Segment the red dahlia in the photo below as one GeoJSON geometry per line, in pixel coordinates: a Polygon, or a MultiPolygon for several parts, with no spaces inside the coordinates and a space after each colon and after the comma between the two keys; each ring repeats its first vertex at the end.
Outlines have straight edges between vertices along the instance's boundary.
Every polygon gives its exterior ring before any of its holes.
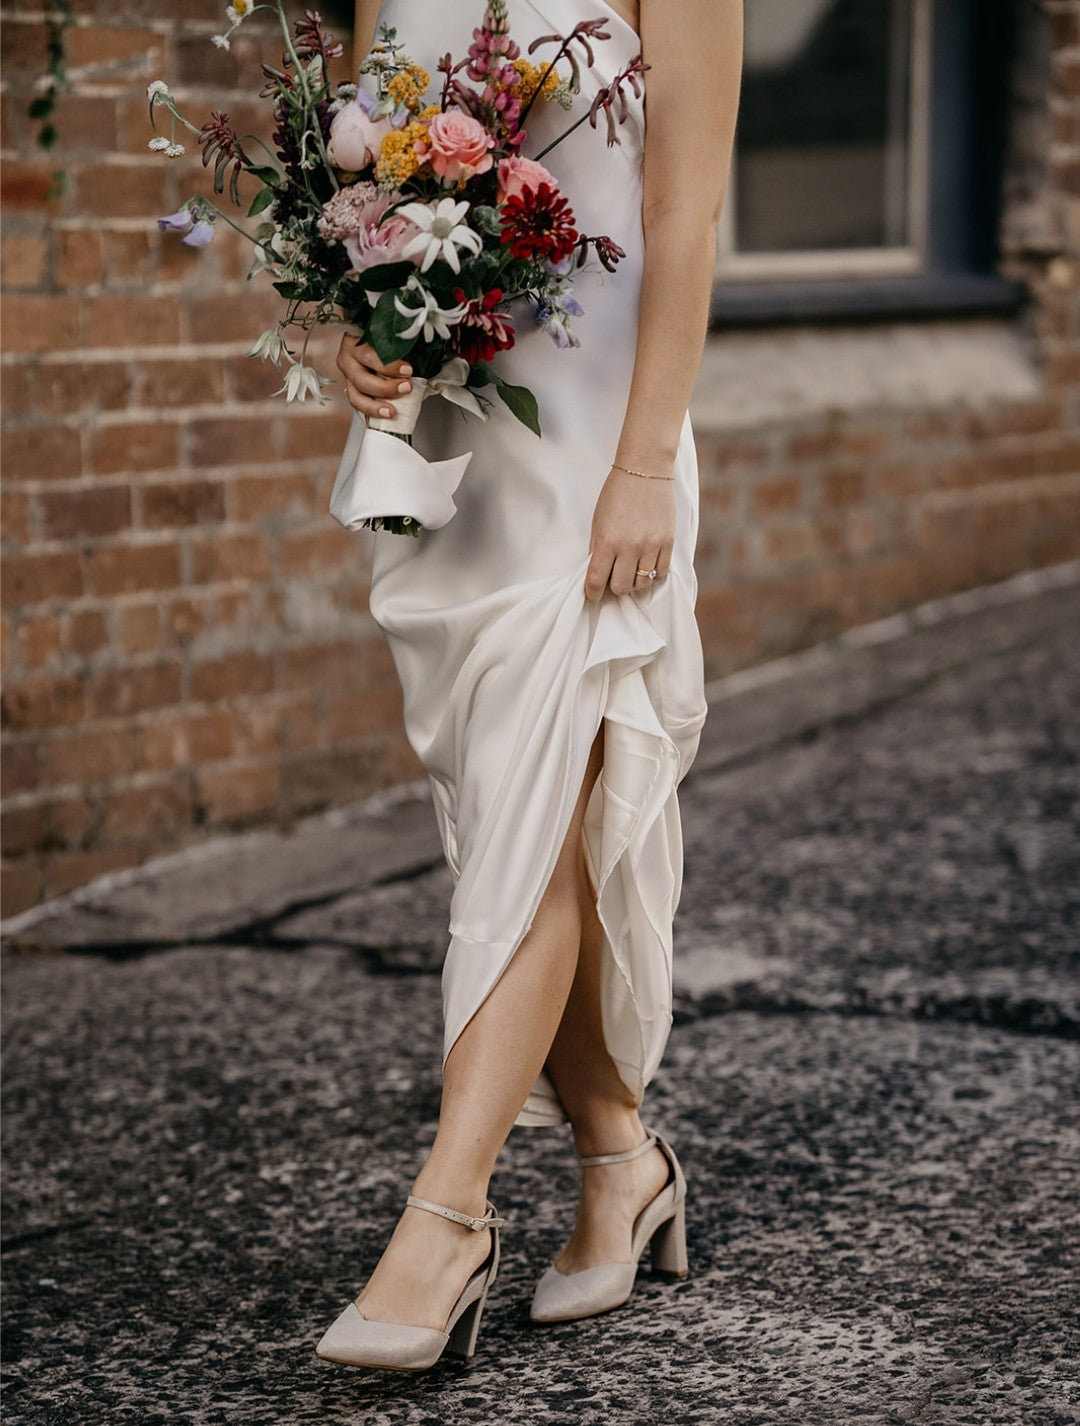
{"type": "Polygon", "coordinates": [[[510,246],[513,257],[525,259],[539,256],[555,263],[570,255],[578,238],[573,212],[564,196],[544,182],[534,190],[526,189],[520,194],[508,197],[502,207],[502,241],[510,246]]]}
{"type": "Polygon", "coordinates": [[[454,294],[457,304],[467,306],[466,314],[452,329],[451,348],[471,365],[481,361],[490,361],[498,351],[509,349],[515,343],[515,331],[511,319],[494,310],[503,297],[502,289],[494,288],[479,298],[469,300],[461,289],[456,289],[454,294]]]}

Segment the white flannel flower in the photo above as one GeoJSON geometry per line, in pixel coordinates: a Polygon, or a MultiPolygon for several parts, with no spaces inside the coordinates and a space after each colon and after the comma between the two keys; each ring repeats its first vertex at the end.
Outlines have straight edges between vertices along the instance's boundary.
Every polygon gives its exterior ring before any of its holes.
{"type": "Polygon", "coordinates": [[[211,42],[220,49],[227,51],[231,48],[229,39],[224,35],[215,34],[211,36],[211,42]]]}
{"type": "Polygon", "coordinates": [[[170,147],[170,141],[167,137],[161,136],[157,136],[148,141],[148,149],[154,152],[166,152],[170,147]]]}
{"type": "Polygon", "coordinates": [[[410,339],[422,333],[424,341],[430,343],[435,335],[447,340],[450,335],[450,327],[461,321],[468,309],[464,304],[445,309],[440,308],[436,298],[413,275],[406,284],[405,293],[418,295],[423,305],[419,307],[404,303],[398,296],[394,298],[394,307],[402,316],[414,318],[398,335],[403,339],[410,339]]]}
{"type": "Polygon", "coordinates": [[[423,253],[420,270],[425,273],[439,257],[443,258],[455,273],[461,272],[457,249],[467,250],[478,255],[482,249],[482,237],[461,221],[470,208],[468,201],[456,202],[447,196],[433,205],[418,203],[409,204],[398,210],[400,216],[412,222],[420,231],[402,250],[402,256],[409,259],[423,253]]]}
{"type": "Polygon", "coordinates": [[[168,144],[164,150],[166,157],[174,159],[183,156],[186,151],[184,145],[174,142],[168,144]]]}
{"type": "Polygon", "coordinates": [[[280,364],[282,357],[285,353],[285,341],[278,330],[269,329],[263,332],[247,356],[260,358],[265,361],[270,361],[276,366],[280,364]]]}
{"type": "Polygon", "coordinates": [[[163,80],[157,79],[148,84],[146,92],[148,100],[152,101],[159,96],[163,97],[168,96],[170,92],[168,86],[163,80]]]}
{"type": "Polygon", "coordinates": [[[327,379],[321,377],[314,369],[295,362],[287,373],[284,384],[275,394],[285,393],[287,402],[297,401],[303,403],[309,394],[320,404],[327,404],[328,399],[321,393],[321,385],[329,384],[327,379]]]}
{"type": "Polygon", "coordinates": [[[250,12],[252,7],[247,0],[238,0],[238,3],[230,4],[225,11],[228,18],[233,25],[239,24],[250,12]]]}

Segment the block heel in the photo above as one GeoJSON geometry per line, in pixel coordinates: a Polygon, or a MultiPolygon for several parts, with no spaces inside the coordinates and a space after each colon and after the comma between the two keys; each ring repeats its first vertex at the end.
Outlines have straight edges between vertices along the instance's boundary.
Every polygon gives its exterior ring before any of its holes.
{"type": "Polygon", "coordinates": [[[475,1357],[481,1320],[487,1297],[486,1291],[468,1306],[451,1329],[446,1350],[447,1354],[464,1359],[467,1363],[475,1357]]]}
{"type": "Polygon", "coordinates": [[[654,1272],[675,1279],[682,1279],[688,1276],[689,1268],[686,1239],[685,1214],[685,1201],[678,1203],[674,1215],[655,1230],[650,1243],[651,1266],[654,1272]]]}

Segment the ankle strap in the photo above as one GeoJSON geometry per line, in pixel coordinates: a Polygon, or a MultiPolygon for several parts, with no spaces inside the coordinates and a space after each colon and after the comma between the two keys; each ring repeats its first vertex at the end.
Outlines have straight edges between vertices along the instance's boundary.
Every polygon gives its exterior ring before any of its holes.
{"type": "Polygon", "coordinates": [[[630,1150],[613,1154],[581,1157],[580,1162],[583,1167],[597,1166],[621,1163],[630,1161],[644,1154],[656,1143],[656,1134],[651,1130],[646,1130],[646,1138],[641,1144],[630,1150]]]}
{"type": "Polygon", "coordinates": [[[486,1206],[487,1210],[483,1217],[477,1217],[459,1212],[437,1203],[409,1195],[407,1199],[407,1206],[421,1209],[443,1217],[476,1231],[504,1226],[506,1220],[498,1216],[496,1208],[489,1201],[486,1206]]]}

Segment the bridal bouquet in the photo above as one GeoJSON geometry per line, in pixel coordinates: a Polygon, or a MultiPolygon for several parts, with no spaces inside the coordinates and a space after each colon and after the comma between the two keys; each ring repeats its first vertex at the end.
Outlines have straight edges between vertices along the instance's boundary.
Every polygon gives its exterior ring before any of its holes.
{"type": "Polygon", "coordinates": [[[258,10],[275,12],[285,42],[281,68],[264,65],[262,96],[273,106],[273,150],[254,134],[238,134],[222,112],[198,128],[187,120],[162,80],[148,86],[153,149],[178,157],[177,123],[197,136],[205,165],[214,167],[214,191],[241,205],[240,179],[255,181],[246,216],[262,220],[250,232],[200,196],[158,223],[197,247],[211,242],[219,217],[240,230],[256,247],[251,276],[266,270],[286,307],[276,328],[263,333],[250,352],[283,368],[286,400],[324,399],[325,379],[306,363],[307,338],[316,326],[337,322],[359,328],[385,364],[409,358],[414,390],[397,400],[393,420],[355,420],[334,496],[350,510],[346,524],[413,534],[446,522],[455,511],[451,498],[470,456],[429,464],[410,445],[421,402],[438,394],[482,419],[495,398],[539,436],[538,403],[526,388],[508,384],[490,362],[514,344],[522,309],[562,347],[578,344],[570,322],[583,311],[572,295],[574,279],[594,258],[611,272],[624,253],[610,237],[579,234],[570,201],[540,160],[575,128],[604,116],[609,145],[628,110],[623,85],[640,94],[641,55],[626,66],[559,138],[533,157],[524,156],[529,113],[540,102],[570,108],[579,89],[581,58],[593,64],[593,43],[610,38],[603,19],[582,21],[567,35],[542,36],[528,50],[551,49],[541,64],[526,58],[509,34],[506,0],[490,0],[465,57],[439,59],[440,85],[404,51],[393,28],[383,24],[355,83],[331,83],[329,65],[343,53],[312,10],[290,26],[282,5],[237,0],[227,8],[232,27],[213,42],[228,49],[233,30],[258,10]],[[305,333],[299,356],[287,342],[289,328],[305,333]],[[167,114],[170,135],[157,132],[167,114]]]}

